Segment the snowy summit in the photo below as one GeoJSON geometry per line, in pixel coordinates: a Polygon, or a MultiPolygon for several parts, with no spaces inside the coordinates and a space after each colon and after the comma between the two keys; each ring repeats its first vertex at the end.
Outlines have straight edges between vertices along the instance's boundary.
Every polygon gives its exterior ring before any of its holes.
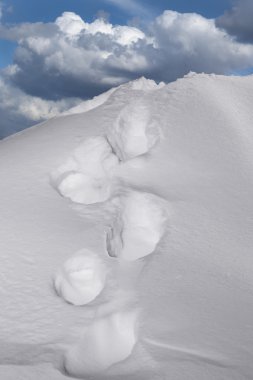
{"type": "MultiPolygon", "coordinates": [[[[253,278],[252,274],[253,220],[253,77],[230,77],[191,73],[185,77],[167,85],[142,78],[114,88],[69,110],[60,116],[0,141],[0,202],[1,310],[0,379],[7,380],[62,380],[67,378],[121,380],[251,380],[253,371],[253,278]]],[[[58,26],[69,32],[69,38],[74,38],[76,30],[89,27],[76,18],[74,28],[59,17],[58,26]]],[[[133,35],[126,37],[122,29],[118,35],[123,44],[136,37],[133,27],[133,35]]]]}

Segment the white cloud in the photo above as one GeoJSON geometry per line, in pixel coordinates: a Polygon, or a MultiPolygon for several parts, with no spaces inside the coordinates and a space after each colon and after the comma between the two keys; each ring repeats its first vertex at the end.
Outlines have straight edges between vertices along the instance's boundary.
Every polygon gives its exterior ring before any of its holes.
{"type": "Polygon", "coordinates": [[[145,38],[145,34],[137,28],[128,26],[114,26],[110,23],[101,18],[96,20],[91,23],[87,23],[82,20],[81,17],[72,12],[64,12],[62,16],[56,19],[55,23],[63,34],[74,37],[80,37],[81,33],[94,36],[99,33],[104,35],[111,36],[113,40],[121,45],[129,45],[139,39],[145,38]]]}

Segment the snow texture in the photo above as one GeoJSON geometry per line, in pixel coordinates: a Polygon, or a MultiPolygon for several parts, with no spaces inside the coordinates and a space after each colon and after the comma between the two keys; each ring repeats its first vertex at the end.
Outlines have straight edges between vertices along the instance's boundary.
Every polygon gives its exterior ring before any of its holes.
{"type": "Polygon", "coordinates": [[[166,216],[166,210],[161,199],[151,194],[134,191],[132,191],[127,194],[122,196],[118,201],[119,212],[115,221],[107,236],[107,247],[109,255],[113,257],[117,257],[129,261],[133,261],[151,254],[155,249],[161,238],[165,230],[166,216]]]}
{"type": "Polygon", "coordinates": [[[83,249],[67,260],[55,276],[54,283],[58,295],[68,302],[75,305],[84,305],[94,300],[104,288],[106,279],[106,269],[100,258],[94,253],[85,249],[83,249]]]}

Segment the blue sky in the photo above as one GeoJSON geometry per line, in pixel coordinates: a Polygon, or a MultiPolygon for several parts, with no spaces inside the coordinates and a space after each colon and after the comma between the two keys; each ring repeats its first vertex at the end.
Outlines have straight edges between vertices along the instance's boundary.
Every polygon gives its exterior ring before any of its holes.
{"type": "Polygon", "coordinates": [[[246,75],[253,72],[253,0],[145,0],[0,0],[0,138],[31,125],[56,115],[70,107],[120,84],[142,76],[158,81],[170,82],[184,76],[190,71],[230,75],[246,75]]]}
{"type": "MultiPolygon", "coordinates": [[[[125,23],[133,15],[130,8],[128,10],[115,6],[113,2],[101,0],[46,0],[42,1],[26,0],[7,0],[4,2],[6,11],[4,15],[3,21],[9,23],[32,22],[36,22],[40,21],[47,22],[52,21],[60,14],[65,11],[72,11],[78,14],[83,18],[91,21],[95,15],[100,9],[110,13],[112,23],[125,23]]],[[[154,16],[156,16],[166,9],[175,10],[182,13],[185,12],[197,12],[209,18],[216,17],[224,12],[224,10],[231,6],[231,0],[214,0],[210,1],[196,0],[147,0],[145,1],[139,1],[139,4],[145,8],[149,8],[154,16]]],[[[119,2],[123,3],[126,1],[122,0],[119,2]]]]}

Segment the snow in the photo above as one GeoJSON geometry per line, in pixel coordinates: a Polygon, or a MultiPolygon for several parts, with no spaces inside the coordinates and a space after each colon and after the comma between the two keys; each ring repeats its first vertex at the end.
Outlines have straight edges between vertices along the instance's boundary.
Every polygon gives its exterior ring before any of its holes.
{"type": "Polygon", "coordinates": [[[117,312],[105,317],[96,319],[80,339],[76,345],[67,352],[64,365],[67,373],[73,376],[82,377],[95,373],[101,373],[115,363],[125,360],[131,353],[137,340],[135,329],[137,316],[137,312],[130,310],[131,311],[117,312]]]}
{"type": "Polygon", "coordinates": [[[127,105],[120,113],[109,132],[108,139],[117,155],[122,161],[147,153],[155,144],[159,139],[159,130],[153,121],[147,106],[140,101],[135,101],[127,105]]]}
{"type": "Polygon", "coordinates": [[[117,89],[113,88],[100,95],[96,96],[92,99],[82,102],[76,106],[71,108],[63,113],[62,112],[62,116],[67,115],[69,115],[79,113],[87,112],[103,104],[108,100],[110,96],[110,95],[117,89]]]}
{"type": "Polygon", "coordinates": [[[162,88],[166,84],[162,81],[158,85],[154,80],[146,79],[143,77],[132,81],[126,84],[122,85],[117,88],[113,88],[89,100],[82,102],[76,106],[69,109],[61,114],[63,116],[67,115],[80,113],[87,112],[99,106],[103,105],[106,101],[110,99],[111,95],[116,91],[116,93],[122,90],[121,88],[125,89],[127,88],[131,90],[152,91],[162,88]]]}
{"type": "Polygon", "coordinates": [[[59,167],[52,175],[54,181],[60,194],[78,203],[89,204],[105,201],[110,195],[111,190],[110,177],[114,168],[118,163],[118,159],[114,153],[106,138],[98,136],[99,137],[92,137],[80,144],[80,146],[76,148],[72,155],[65,164],[59,167]]]}
{"type": "Polygon", "coordinates": [[[98,256],[92,252],[84,249],[78,252],[72,257],[67,260],[55,276],[54,284],[57,292],[63,299],[72,304],[77,305],[84,305],[94,300],[104,288],[106,277],[106,269],[98,256]]]}
{"type": "Polygon", "coordinates": [[[174,380],[248,380],[252,378],[253,324],[253,280],[252,276],[253,216],[253,129],[253,75],[244,78],[193,74],[168,85],[151,85],[144,79],[117,87],[103,102],[87,111],[59,117],[0,141],[0,253],[1,257],[0,378],[6,380],[62,380],[68,378],[159,380],[170,378],[174,380]]]}
{"type": "Polygon", "coordinates": [[[166,219],[166,209],[160,199],[151,194],[133,191],[121,197],[118,201],[118,214],[113,227],[107,237],[108,252],[111,257],[118,257],[130,261],[138,259],[148,255],[154,251],[164,232],[166,219]]]}

